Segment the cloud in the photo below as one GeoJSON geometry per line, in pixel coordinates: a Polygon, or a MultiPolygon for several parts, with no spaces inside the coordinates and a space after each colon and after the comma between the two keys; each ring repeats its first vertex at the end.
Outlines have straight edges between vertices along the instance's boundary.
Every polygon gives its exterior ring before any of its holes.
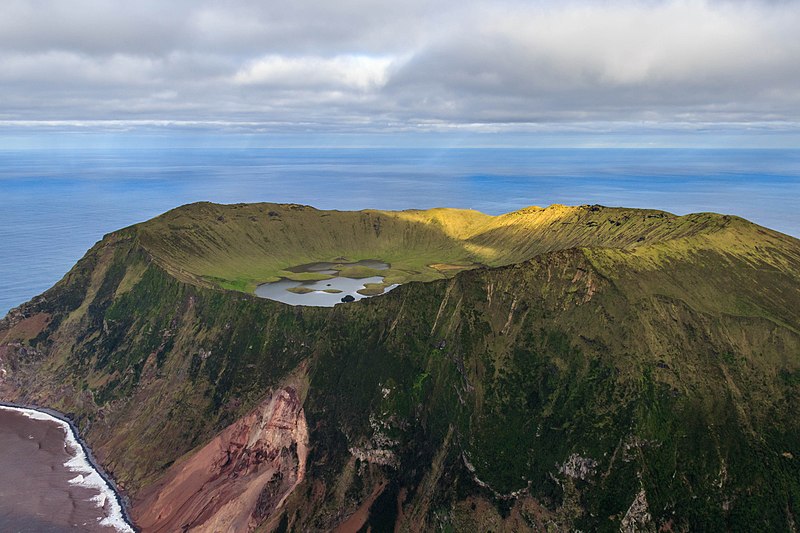
{"type": "Polygon", "coordinates": [[[3,67],[0,71],[0,79],[6,83],[19,82],[49,84],[56,82],[55,90],[60,91],[70,87],[87,88],[104,88],[114,85],[128,87],[133,85],[158,83],[159,72],[164,70],[163,60],[137,56],[117,54],[109,56],[96,57],[81,55],[71,52],[58,50],[27,55],[11,54],[4,57],[3,67]]]}
{"type": "Polygon", "coordinates": [[[634,123],[695,124],[800,123],[800,32],[796,31],[800,3],[747,0],[628,0],[547,2],[506,0],[490,2],[299,1],[281,4],[261,1],[179,0],[167,3],[150,0],[128,3],[93,0],[6,0],[0,26],[0,119],[16,121],[155,121],[260,124],[297,124],[317,129],[360,128],[490,127],[509,130],[510,125],[634,123]]]}
{"type": "Polygon", "coordinates": [[[289,57],[277,55],[268,55],[250,63],[235,74],[233,79],[236,84],[271,86],[294,88],[309,87],[328,87],[350,89],[362,91],[378,89],[386,84],[389,74],[389,69],[395,61],[391,58],[361,56],[309,57],[289,57]]]}
{"type": "MultiPolygon", "coordinates": [[[[739,6],[729,4],[717,6],[702,2],[668,2],[653,4],[597,4],[531,12],[525,9],[483,13],[479,32],[470,24],[417,54],[390,82],[398,95],[422,95],[425,101],[459,114],[472,113],[487,120],[500,113],[506,120],[569,117],[574,116],[606,118],[688,114],[760,114],[786,103],[774,98],[776,89],[786,99],[797,101],[793,88],[800,79],[800,65],[795,59],[800,51],[800,38],[788,13],[750,4],[739,6]],[[477,96],[497,105],[475,106],[477,96]]],[[[787,105],[783,110],[797,117],[795,109],[787,105]]],[[[800,15],[796,7],[790,7],[791,13],[800,15]]]]}

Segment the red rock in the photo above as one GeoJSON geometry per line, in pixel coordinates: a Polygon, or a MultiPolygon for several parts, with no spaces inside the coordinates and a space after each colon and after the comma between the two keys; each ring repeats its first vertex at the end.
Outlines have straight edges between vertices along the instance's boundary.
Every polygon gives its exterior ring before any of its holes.
{"type": "Polygon", "coordinates": [[[208,444],[171,467],[158,484],[149,489],[134,503],[132,511],[134,520],[143,532],[202,531],[221,531],[236,532],[253,530],[282,506],[285,499],[304,478],[308,445],[308,431],[301,403],[296,391],[289,386],[276,391],[255,409],[222,431],[208,444]]]}

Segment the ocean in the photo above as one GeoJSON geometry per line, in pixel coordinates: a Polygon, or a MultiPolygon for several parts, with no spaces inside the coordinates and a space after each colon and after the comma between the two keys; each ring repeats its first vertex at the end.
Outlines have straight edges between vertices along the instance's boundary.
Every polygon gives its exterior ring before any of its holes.
{"type": "Polygon", "coordinates": [[[596,204],[662,209],[679,214],[707,211],[735,214],[794,236],[800,236],[800,150],[572,149],[175,149],[147,150],[107,149],[0,150],[0,315],[53,285],[103,234],[152,217],[181,204],[204,200],[225,203],[270,201],[308,204],[323,209],[404,209],[443,206],[469,208],[496,215],[531,205],[568,204],[596,204]]]}

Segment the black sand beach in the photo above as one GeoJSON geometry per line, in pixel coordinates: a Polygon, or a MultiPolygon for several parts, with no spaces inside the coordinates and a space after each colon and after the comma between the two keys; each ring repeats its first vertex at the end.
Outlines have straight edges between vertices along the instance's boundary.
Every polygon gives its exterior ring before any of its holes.
{"type": "Polygon", "coordinates": [[[0,474],[0,532],[29,532],[44,533],[68,531],[107,532],[116,531],[112,525],[100,525],[100,521],[107,516],[103,507],[98,505],[97,498],[103,498],[98,490],[72,482],[79,474],[72,471],[64,464],[75,456],[66,447],[64,427],[54,421],[31,419],[20,412],[0,409],[0,474]]]}

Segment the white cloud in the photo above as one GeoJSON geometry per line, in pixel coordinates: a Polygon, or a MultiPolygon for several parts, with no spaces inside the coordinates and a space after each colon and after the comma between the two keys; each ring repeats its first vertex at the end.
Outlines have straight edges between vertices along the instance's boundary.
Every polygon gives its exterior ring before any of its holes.
{"type": "Polygon", "coordinates": [[[283,87],[334,87],[349,88],[363,91],[378,88],[384,85],[388,78],[390,69],[395,62],[393,58],[360,56],[337,56],[328,58],[315,56],[289,57],[278,55],[269,55],[251,62],[233,76],[235,83],[245,85],[265,85],[283,87]]]}

